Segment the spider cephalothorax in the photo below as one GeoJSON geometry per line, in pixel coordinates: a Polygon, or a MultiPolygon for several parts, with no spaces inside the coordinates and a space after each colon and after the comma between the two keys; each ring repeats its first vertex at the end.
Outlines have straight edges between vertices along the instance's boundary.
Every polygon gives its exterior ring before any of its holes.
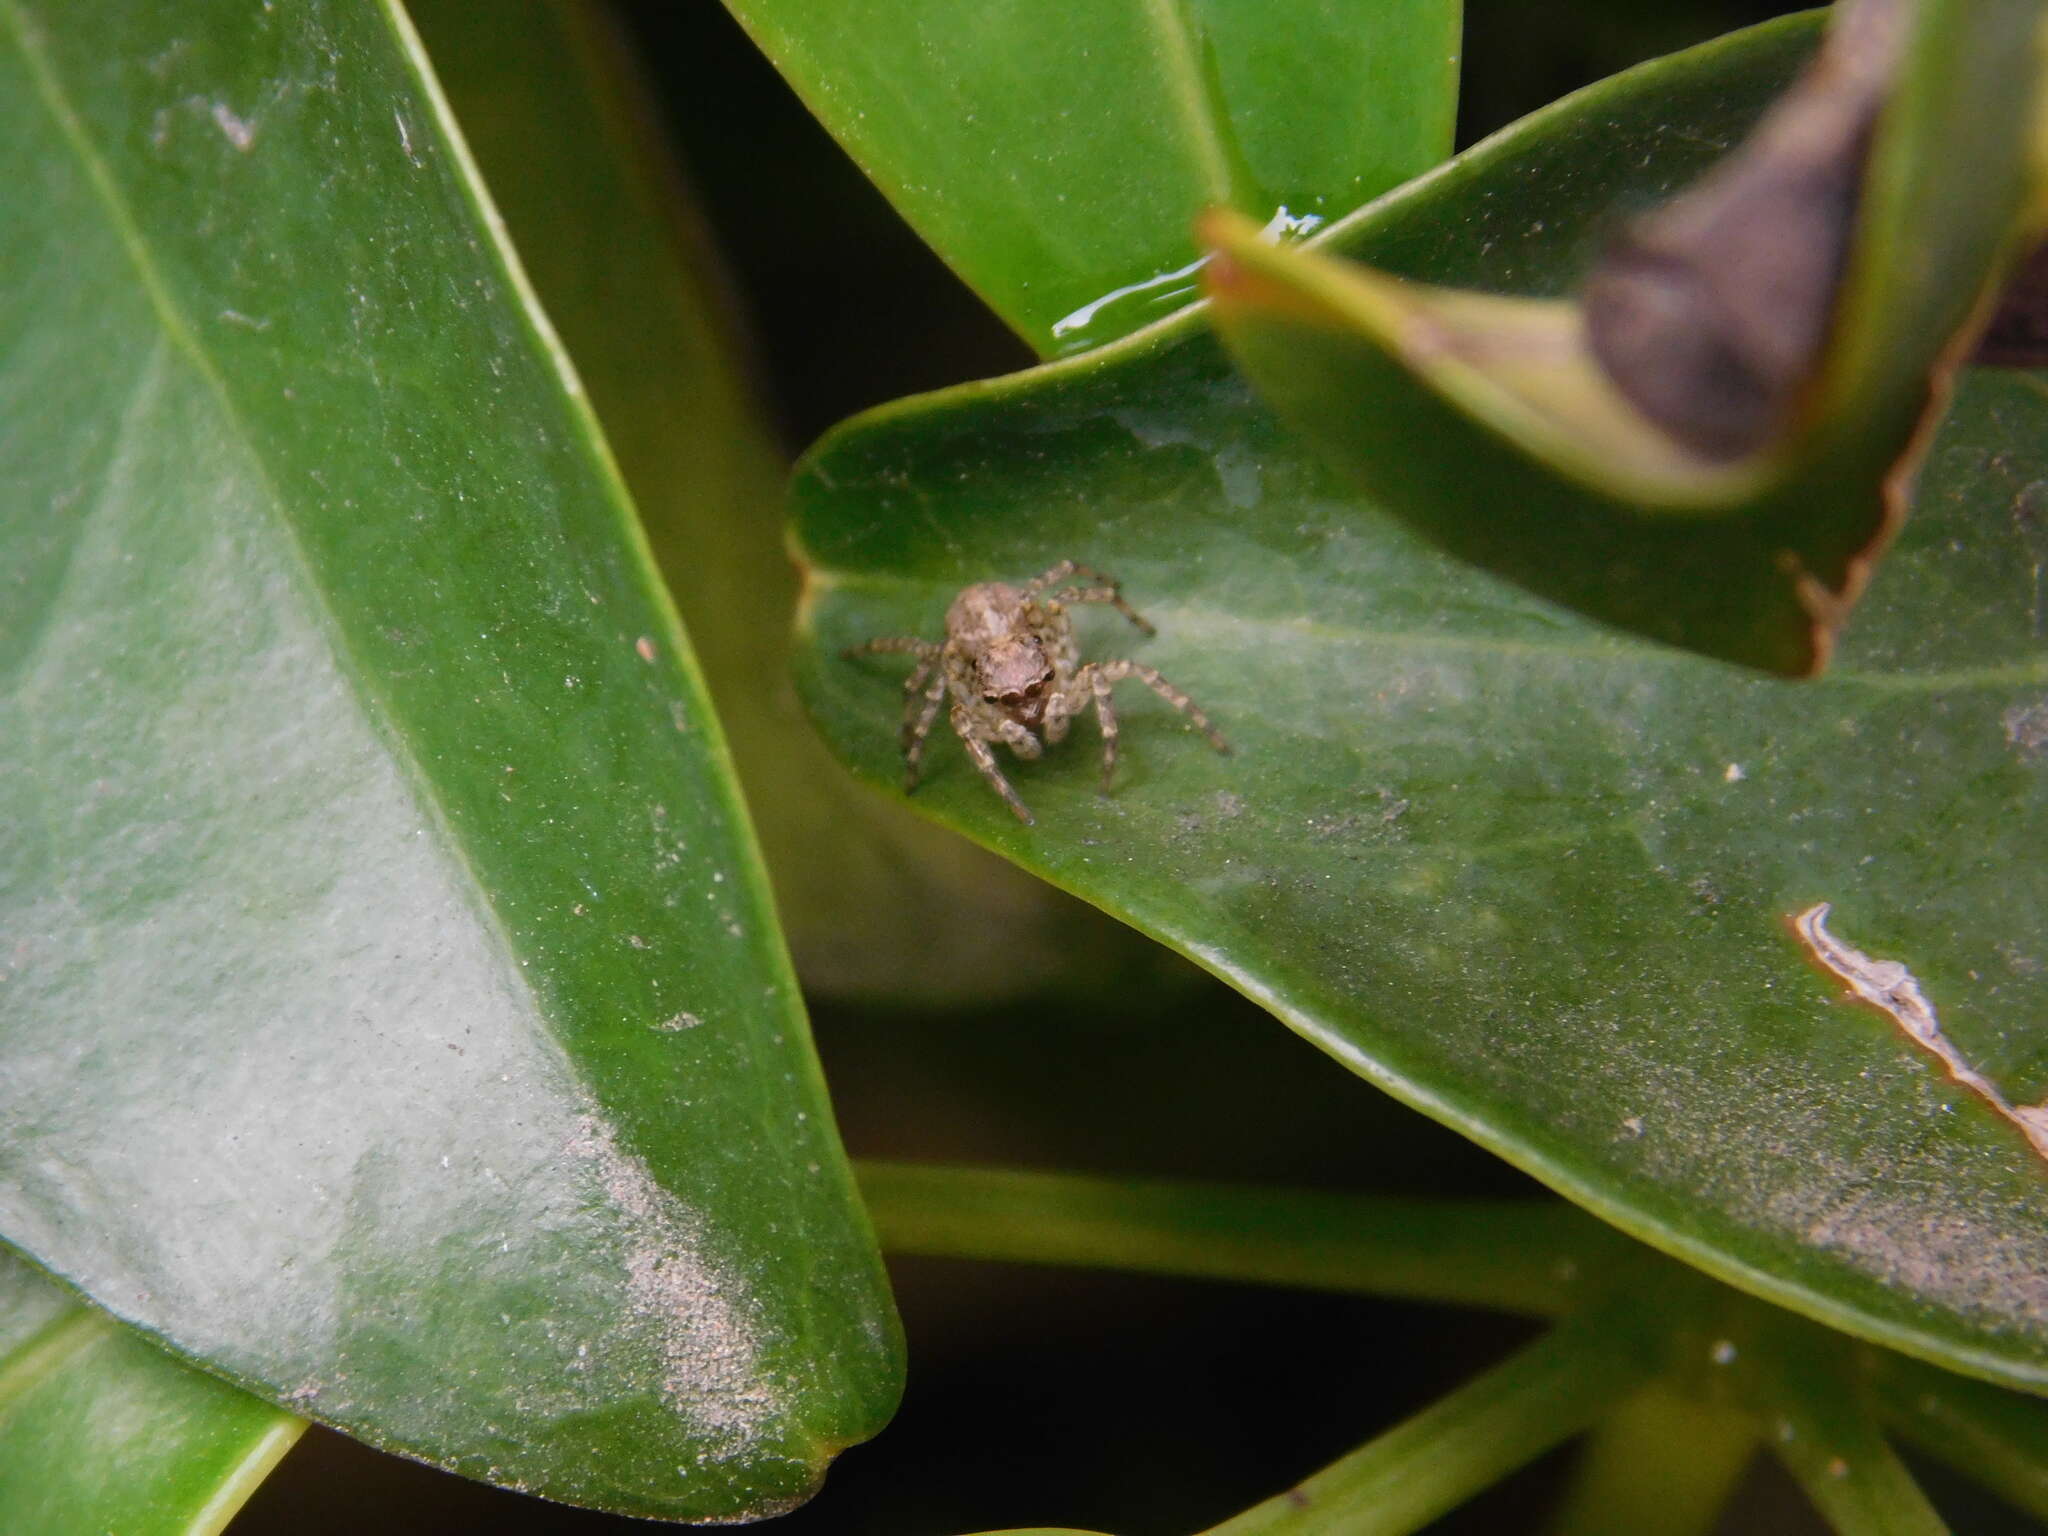
{"type": "Polygon", "coordinates": [[[974,697],[1032,729],[1041,725],[1058,671],[1058,647],[1066,622],[1018,588],[1000,583],[984,583],[964,589],[950,606],[946,619],[947,644],[941,650],[953,650],[967,661],[966,677],[974,697]]]}
{"type": "Polygon", "coordinates": [[[1108,790],[1117,757],[1118,723],[1109,697],[1112,683],[1135,676],[1190,720],[1220,753],[1229,746],[1196,705],[1151,668],[1126,660],[1080,664],[1065,604],[1091,602],[1112,605],[1148,636],[1155,630],[1124,601],[1113,578],[1066,560],[1020,587],[991,581],[962,589],[948,609],[942,643],[902,636],[871,640],[847,653],[900,652],[918,659],[904,686],[907,698],[902,737],[907,789],[916,788],[925,741],[941,706],[951,697],[950,724],[981,772],[1023,822],[1034,820],[995,762],[989,743],[1001,741],[1026,760],[1040,757],[1044,745],[1062,740],[1072,719],[1093,704],[1104,741],[1103,790],[1108,790]],[[1059,587],[1076,576],[1095,585],[1059,587]]]}

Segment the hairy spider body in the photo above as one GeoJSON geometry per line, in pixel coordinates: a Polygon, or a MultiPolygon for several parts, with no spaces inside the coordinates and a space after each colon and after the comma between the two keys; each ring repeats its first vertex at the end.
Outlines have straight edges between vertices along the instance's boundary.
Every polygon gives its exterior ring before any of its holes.
{"type": "Polygon", "coordinates": [[[905,653],[917,659],[904,685],[906,704],[900,740],[906,767],[906,793],[919,782],[924,747],[939,711],[950,703],[949,723],[980,772],[1022,822],[1034,819],[996,763],[991,744],[1001,742],[1024,760],[1040,758],[1045,746],[1063,741],[1072,720],[1093,705],[1104,744],[1102,791],[1108,793],[1117,760],[1119,729],[1110,686],[1128,677],[1140,680],[1191,722],[1219,753],[1230,747],[1199,707],[1152,668],[1128,660],[1080,663],[1066,604],[1099,603],[1113,606],[1147,636],[1156,631],[1124,601],[1116,580],[1072,561],[1063,561],[1021,586],[990,581],[963,588],[948,608],[943,642],[901,636],[872,639],[844,653],[849,657],[873,653],[905,653]],[[1060,585],[1078,577],[1092,585],[1060,585]]]}

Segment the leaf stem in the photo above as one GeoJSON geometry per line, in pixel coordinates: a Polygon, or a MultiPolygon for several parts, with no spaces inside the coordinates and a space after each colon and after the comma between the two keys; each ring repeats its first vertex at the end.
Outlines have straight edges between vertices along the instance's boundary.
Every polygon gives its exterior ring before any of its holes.
{"type": "Polygon", "coordinates": [[[1947,1527],[1889,1444],[1853,1385],[1845,1345],[1801,1323],[1778,1331],[1754,1378],[1757,1406],[1767,1420],[1767,1436],[1772,1449],[1839,1536],[1944,1536],[1947,1527]],[[1821,1349],[1801,1342],[1808,1338],[1821,1342],[1821,1349]]]}
{"type": "Polygon", "coordinates": [[[885,1248],[903,1254],[1099,1267],[1364,1293],[1556,1317],[1583,1300],[1587,1284],[1635,1245],[1571,1206],[1539,1202],[1441,1202],[1239,1186],[863,1161],[857,1176],[885,1248]]]}
{"type": "Polygon", "coordinates": [[[1644,1346],[1635,1309],[1627,1305],[1597,1308],[1572,1319],[1434,1405],[1296,1486],[1215,1528],[1205,1536],[1405,1536],[1577,1432],[1610,1408],[1653,1370],[1654,1354],[1644,1346]]]}
{"type": "Polygon", "coordinates": [[[1922,1451],[1988,1487],[2016,1507],[2048,1521],[2048,1404],[1896,1355],[1879,1356],[1877,1410],[1884,1423],[1922,1451]]]}
{"type": "Polygon", "coordinates": [[[1737,1410],[1652,1384],[1628,1400],[1590,1432],[1585,1451],[1561,1505],[1548,1528],[1550,1536],[1627,1536],[1654,1530],[1661,1536],[1705,1536],[1715,1529],[1724,1506],[1756,1451],[1758,1437],[1753,1419],[1737,1410]]]}

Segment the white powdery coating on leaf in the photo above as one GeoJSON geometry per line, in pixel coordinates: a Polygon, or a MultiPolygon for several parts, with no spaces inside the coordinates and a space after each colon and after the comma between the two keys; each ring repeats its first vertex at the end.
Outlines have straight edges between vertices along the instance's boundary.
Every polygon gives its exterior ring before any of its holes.
{"type": "Polygon", "coordinates": [[[611,1128],[597,1115],[580,1116],[567,1151],[593,1163],[605,1193],[621,1216],[628,1303],[634,1314],[654,1326],[662,1361],[661,1391],[665,1401],[711,1442],[710,1453],[721,1460],[747,1452],[760,1430],[784,1417],[784,1406],[761,1367],[762,1331],[757,1307],[743,1283],[724,1272],[708,1254],[700,1216],[656,1181],[644,1162],[619,1148],[611,1128]]]}

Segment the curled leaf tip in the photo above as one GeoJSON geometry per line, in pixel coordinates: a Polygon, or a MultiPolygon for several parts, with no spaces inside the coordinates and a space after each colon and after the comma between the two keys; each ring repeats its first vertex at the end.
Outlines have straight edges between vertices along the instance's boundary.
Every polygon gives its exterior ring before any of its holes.
{"type": "Polygon", "coordinates": [[[1195,221],[1195,236],[1209,254],[1201,272],[1204,294],[1219,305],[1263,312],[1309,323],[1339,323],[1325,305],[1316,302],[1297,285],[1275,280],[1251,252],[1275,246],[1258,223],[1231,208],[1217,206],[1206,211],[1195,221]]]}
{"type": "Polygon", "coordinates": [[[1636,408],[1703,457],[1721,462],[1759,451],[1782,431],[1819,364],[1846,267],[1873,130],[1899,63],[1907,0],[1864,0],[1839,8],[1825,46],[1739,149],[1686,192],[1614,236],[1582,291],[1588,341],[1595,356],[1636,408]]]}
{"type": "MultiPolygon", "coordinates": [[[[1758,31],[1632,72],[1644,90],[1692,86],[1690,71],[1722,68],[1743,109],[1724,113],[1712,141],[1739,146],[1702,174],[1642,178],[1661,205],[1624,222],[1625,199],[1567,214],[1568,191],[1473,211],[1456,237],[1478,247],[1433,262],[1428,283],[1374,266],[1415,262],[1420,250],[1402,193],[1305,248],[1273,248],[1239,222],[1206,219],[1202,232],[1230,259],[1230,274],[1211,284],[1223,339],[1270,404],[1396,514],[1444,548],[1564,604],[1640,635],[1789,677],[1814,675],[1897,525],[1954,372],[1992,311],[1987,295],[2038,223],[2032,121],[2042,78],[2035,0],[1844,0],[1817,53],[1809,22],[1758,31]]],[[[1562,105],[1468,152],[1455,182],[1542,143],[1568,118],[1580,150],[1652,165],[1673,152],[1665,138],[1598,121],[1583,101],[1562,105]]],[[[2048,260],[2035,261],[1994,321],[1990,341],[2017,362],[2048,353],[2048,260]]]]}

